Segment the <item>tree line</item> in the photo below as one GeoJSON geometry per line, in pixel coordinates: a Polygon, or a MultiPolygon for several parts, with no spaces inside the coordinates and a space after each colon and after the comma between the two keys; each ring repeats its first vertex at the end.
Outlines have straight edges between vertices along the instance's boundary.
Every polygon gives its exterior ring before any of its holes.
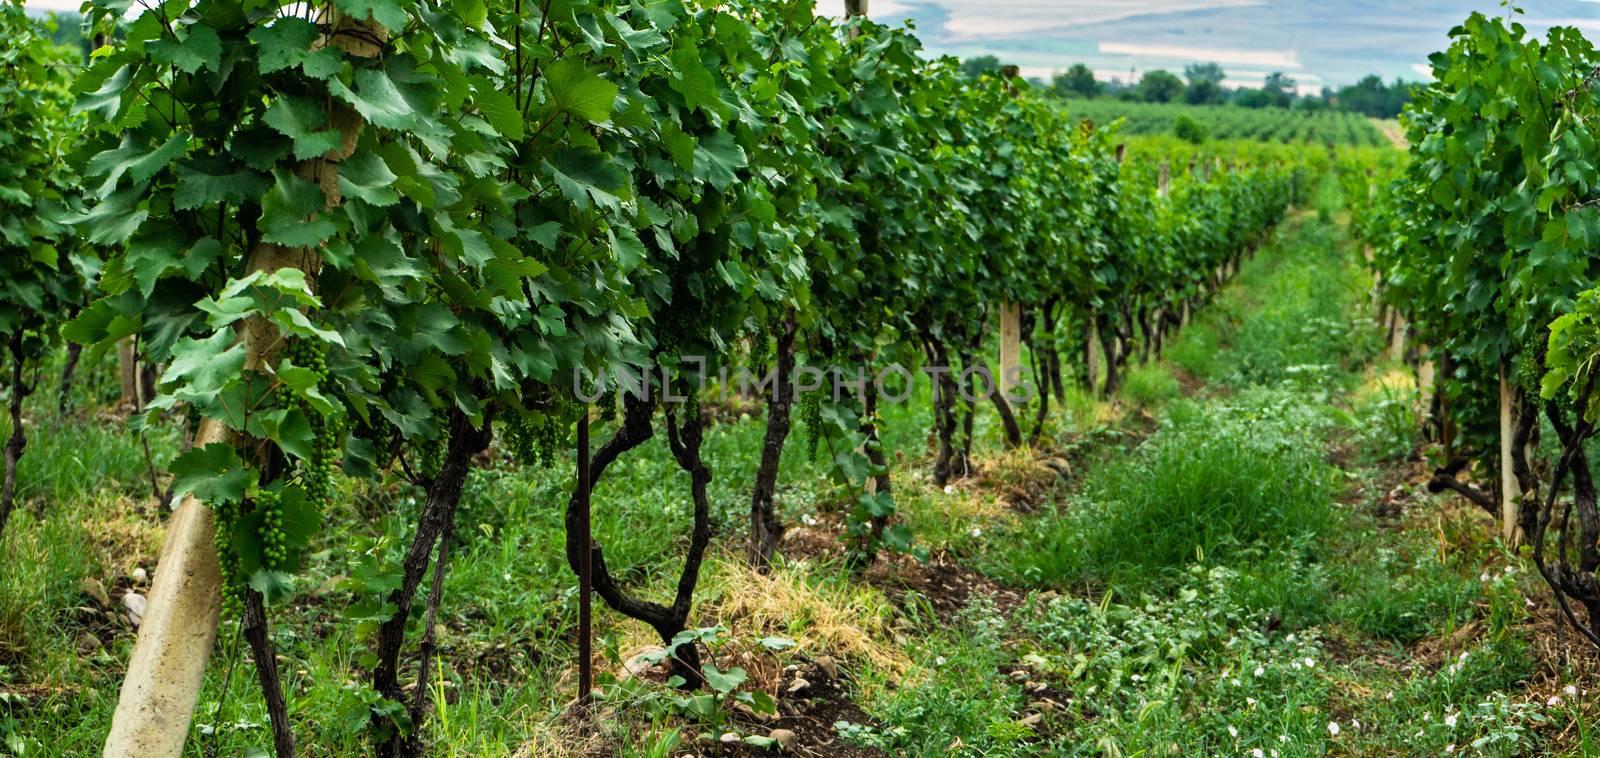
{"type": "MultiPolygon", "coordinates": [[[[1316,95],[1299,94],[1294,78],[1280,71],[1268,73],[1259,88],[1225,86],[1226,71],[1216,62],[1187,64],[1181,76],[1165,69],[1155,69],[1145,72],[1137,81],[1114,79],[1102,82],[1086,64],[1077,63],[1053,75],[1049,82],[1035,81],[1036,85],[1068,98],[1113,98],[1118,100],[1157,103],[1185,103],[1193,105],[1236,105],[1249,108],[1292,108],[1306,110],[1334,110],[1358,113],[1377,118],[1395,118],[1410,100],[1410,93],[1415,84],[1398,79],[1388,84],[1378,75],[1370,75],[1353,84],[1337,88],[1325,87],[1316,95]]],[[[966,58],[961,67],[968,76],[977,76],[1001,68],[1000,58],[990,55],[966,58]]]]}

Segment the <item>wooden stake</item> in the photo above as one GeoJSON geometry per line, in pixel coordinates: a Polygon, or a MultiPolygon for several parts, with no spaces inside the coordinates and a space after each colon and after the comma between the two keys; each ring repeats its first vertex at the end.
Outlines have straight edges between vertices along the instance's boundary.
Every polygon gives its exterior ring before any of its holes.
{"type": "Polygon", "coordinates": [[[589,410],[586,404],[577,425],[577,475],[579,523],[580,527],[579,542],[585,547],[579,558],[579,688],[578,701],[581,707],[586,707],[592,699],[593,687],[592,634],[592,559],[593,547],[590,504],[591,486],[590,469],[589,410]]]}
{"type": "Polygon", "coordinates": [[[1160,164],[1159,168],[1158,185],[1158,196],[1162,198],[1168,197],[1170,189],[1170,170],[1169,163],[1164,160],[1160,164]]]}
{"type": "Polygon", "coordinates": [[[1102,345],[1095,321],[1091,317],[1087,327],[1087,344],[1086,363],[1087,389],[1091,396],[1095,396],[1099,385],[1101,372],[1101,365],[1104,361],[1102,354],[1102,345]]]}
{"type": "Polygon", "coordinates": [[[1020,341],[1020,308],[1014,301],[1001,304],[1000,313],[1000,338],[999,375],[996,380],[1003,393],[1009,393],[1021,380],[1020,341]]]}
{"type": "Polygon", "coordinates": [[[1392,337],[1389,352],[1390,360],[1404,360],[1406,353],[1406,344],[1408,324],[1404,316],[1396,312],[1394,327],[1391,333],[1392,337]]]}
{"type": "Polygon", "coordinates": [[[1519,541],[1518,532],[1521,493],[1520,484],[1515,475],[1512,461],[1513,439],[1515,425],[1513,415],[1513,391],[1502,366],[1500,373],[1500,453],[1502,537],[1508,545],[1515,547],[1519,541]]]}

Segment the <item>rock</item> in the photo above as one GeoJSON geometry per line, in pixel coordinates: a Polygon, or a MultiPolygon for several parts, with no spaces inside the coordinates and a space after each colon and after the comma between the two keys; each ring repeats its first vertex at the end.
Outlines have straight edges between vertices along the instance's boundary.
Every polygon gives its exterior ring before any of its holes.
{"type": "Polygon", "coordinates": [[[92,598],[103,608],[111,608],[112,606],[109,596],[104,585],[100,580],[93,578],[87,578],[83,580],[81,587],[84,593],[92,598]]]}
{"type": "Polygon", "coordinates": [[[80,632],[75,641],[75,645],[77,650],[81,656],[86,657],[94,655],[103,649],[103,644],[96,635],[86,632],[80,632]]]}
{"type": "Polygon", "coordinates": [[[1043,700],[1030,703],[1030,708],[1041,712],[1047,712],[1055,709],[1055,705],[1050,700],[1043,700]]]}
{"type": "Polygon", "coordinates": [[[621,671],[617,675],[618,682],[622,682],[636,677],[648,671],[657,664],[646,659],[647,656],[658,655],[664,651],[660,646],[651,646],[642,650],[623,663],[621,671]]]}
{"type": "Polygon", "coordinates": [[[838,665],[835,659],[827,655],[821,655],[814,659],[814,665],[820,670],[830,679],[836,680],[839,676],[839,672],[838,665]]]}
{"type": "Polygon", "coordinates": [[[741,738],[737,733],[731,732],[726,732],[720,736],[719,741],[725,744],[735,744],[740,742],[741,738]]]}
{"type": "Polygon", "coordinates": [[[805,690],[811,686],[809,681],[803,678],[796,678],[791,682],[786,691],[790,694],[797,694],[805,690]]]}
{"type": "Polygon", "coordinates": [[[1042,465],[1064,475],[1071,473],[1071,463],[1062,457],[1051,457],[1043,460],[1042,465]]]}
{"type": "Polygon", "coordinates": [[[122,600],[124,606],[127,611],[128,619],[135,628],[140,626],[143,616],[147,609],[147,600],[145,596],[137,592],[129,591],[123,595],[122,600]]]}
{"type": "Polygon", "coordinates": [[[1033,693],[1040,693],[1044,692],[1048,689],[1048,685],[1044,683],[1029,683],[1027,690],[1033,693]]]}
{"type": "Polygon", "coordinates": [[[337,574],[327,578],[314,589],[312,595],[319,597],[325,596],[339,589],[348,578],[342,574],[337,574]]]}
{"type": "Polygon", "coordinates": [[[148,583],[148,572],[142,567],[136,567],[131,574],[131,578],[137,583],[142,585],[148,583]]]}
{"type": "Polygon", "coordinates": [[[1037,726],[1043,719],[1043,713],[1034,713],[1022,719],[1019,723],[1023,726],[1029,727],[1031,728],[1037,726]]]}
{"type": "Polygon", "coordinates": [[[797,736],[793,731],[786,729],[778,728],[770,731],[768,737],[776,742],[782,749],[787,750],[792,748],[796,740],[797,736]]]}
{"type": "Polygon", "coordinates": [[[1011,672],[1010,675],[1010,679],[1015,682],[1020,683],[1026,682],[1029,678],[1029,673],[1025,670],[1019,669],[1011,672]]]}

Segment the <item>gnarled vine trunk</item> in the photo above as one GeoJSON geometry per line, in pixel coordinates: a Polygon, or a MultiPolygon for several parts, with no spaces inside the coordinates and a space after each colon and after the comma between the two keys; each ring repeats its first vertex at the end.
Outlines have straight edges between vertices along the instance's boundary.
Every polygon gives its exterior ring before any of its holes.
{"type": "MultiPolygon", "coordinates": [[[[415,532],[402,563],[402,585],[389,593],[388,602],[395,607],[394,614],[379,627],[376,654],[378,660],[371,674],[373,690],[395,703],[404,703],[404,694],[399,681],[399,661],[416,594],[432,562],[441,580],[447,556],[446,535],[453,533],[455,515],[474,456],[486,449],[492,436],[491,420],[486,417],[481,428],[475,428],[469,418],[456,407],[449,410],[449,435],[443,460],[437,474],[425,482],[426,494],[415,532]]],[[[420,722],[414,723],[409,737],[404,737],[381,717],[374,715],[374,724],[379,734],[387,735],[375,747],[375,753],[386,758],[407,754],[419,754],[420,722]]],[[[430,662],[425,654],[419,664],[419,674],[425,674],[430,662]]],[[[430,598],[429,614],[436,612],[437,596],[430,598]]],[[[420,690],[426,690],[427,682],[419,678],[416,685],[420,690]]],[[[431,625],[423,634],[431,634],[431,625]]]]}
{"type": "Polygon", "coordinates": [[[797,323],[794,313],[790,313],[784,318],[777,336],[773,386],[768,393],[766,427],[751,497],[750,532],[747,554],[748,561],[759,571],[767,573],[771,559],[782,537],[784,526],[776,515],[774,503],[776,484],[783,448],[792,425],[791,410],[795,392],[792,379],[795,366],[797,323]]]}
{"type": "MultiPolygon", "coordinates": [[[[578,491],[569,499],[566,514],[566,549],[569,564],[575,572],[581,571],[581,551],[589,548],[594,591],[614,610],[650,626],[667,646],[686,627],[700,568],[710,537],[710,517],[707,487],[713,476],[701,458],[703,424],[698,411],[691,412],[680,426],[672,409],[666,413],[669,443],[674,459],[691,476],[691,494],[694,505],[693,527],[689,548],[671,605],[662,605],[627,594],[608,569],[602,548],[597,541],[586,547],[579,539],[581,510],[578,491]]],[[[623,396],[624,414],[622,424],[595,453],[590,463],[589,482],[599,483],[607,467],[621,455],[649,440],[654,434],[653,423],[654,403],[632,394],[623,396]]],[[[693,688],[702,681],[698,648],[691,645],[679,648],[673,660],[673,672],[684,679],[684,687],[693,688]]]]}
{"type": "Polygon", "coordinates": [[[24,381],[22,336],[16,333],[9,342],[11,358],[9,387],[10,395],[8,407],[11,432],[4,449],[4,478],[0,490],[0,544],[2,544],[9,518],[14,509],[17,468],[26,445],[26,437],[23,420],[22,406],[24,398],[33,390],[24,381]]]}

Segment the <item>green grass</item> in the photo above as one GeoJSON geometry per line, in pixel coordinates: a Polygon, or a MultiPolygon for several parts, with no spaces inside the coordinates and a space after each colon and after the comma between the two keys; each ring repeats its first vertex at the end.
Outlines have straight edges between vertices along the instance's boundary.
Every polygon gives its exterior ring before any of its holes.
{"type": "Polygon", "coordinates": [[[1160,363],[1150,363],[1133,367],[1126,374],[1120,392],[1123,399],[1136,408],[1147,409],[1155,409],[1180,394],[1181,388],[1177,379],[1160,363]]]}
{"type": "Polygon", "coordinates": [[[1194,561],[1227,561],[1249,547],[1314,541],[1333,524],[1332,480],[1313,429],[1304,428],[1304,413],[1277,420],[1265,416],[1286,397],[1275,396],[1242,409],[1224,406],[1184,410],[1128,459],[1116,461],[1092,474],[1081,497],[1063,504],[1057,519],[1009,559],[1019,579],[1037,586],[1056,587],[1068,585],[1113,586],[1120,593],[1135,592],[1162,583],[1194,561]]]}
{"type": "MultiPolygon", "coordinates": [[[[753,582],[735,563],[762,419],[729,417],[706,437],[716,541],[691,624],[728,623],[737,637],[775,633],[832,645],[875,645],[891,655],[849,660],[855,698],[874,723],[839,727],[837,738],[903,755],[1207,755],[1442,754],[1449,745],[1487,755],[1529,755],[1550,749],[1539,718],[1585,727],[1592,702],[1547,707],[1530,686],[1543,666],[1525,638],[1527,573],[1510,574],[1480,527],[1464,516],[1403,527],[1370,514],[1392,484],[1387,468],[1411,452],[1409,398],[1373,380],[1378,343],[1364,310],[1367,281],[1338,226],[1302,213],[1246,264],[1238,280],[1171,342],[1163,363],[1131,368],[1118,402],[1140,412],[1118,417],[1074,387],[1054,410],[1050,449],[1073,464],[1069,481],[1037,484],[1039,450],[1002,455],[992,413],[979,413],[976,449],[987,470],[947,494],[927,478],[928,389],[923,382],[907,404],[883,407],[898,502],[919,540],[1029,595],[1017,607],[977,592],[965,610],[939,618],[916,596],[898,603],[826,557],[783,564],[798,580],[782,592],[753,582]],[[998,498],[1033,486],[1033,512],[1007,508],[998,498]],[[1205,384],[1184,397],[1179,373],[1205,384]]],[[[25,699],[0,697],[0,755],[90,755],[101,748],[134,631],[97,610],[85,582],[100,581],[116,607],[136,568],[152,569],[163,515],[152,508],[142,446],[123,422],[55,411],[53,396],[30,398],[32,447],[22,469],[24,504],[3,544],[9,568],[0,574],[0,693],[31,686],[25,699]]],[[[472,474],[462,505],[442,609],[440,709],[428,727],[436,755],[545,755],[574,744],[553,717],[571,697],[576,599],[564,559],[561,517],[570,477],[564,461],[543,469],[496,464],[472,474]]],[[[357,598],[343,582],[370,562],[393,567],[410,536],[417,494],[395,483],[345,483],[293,598],[270,613],[304,756],[365,754],[360,719],[345,721],[367,676],[358,659],[371,645],[345,616],[357,598]]],[[[651,599],[669,596],[689,533],[685,480],[658,437],[611,468],[594,497],[595,529],[613,571],[651,599]]],[[[259,691],[229,623],[207,675],[189,755],[240,755],[270,742],[259,691]]],[[[665,691],[652,685],[629,691],[601,739],[617,755],[658,756],[711,753],[665,691]]],[[[798,425],[783,458],[778,508],[791,526],[829,518],[844,502],[798,425]]],[[[613,668],[652,633],[600,608],[597,649],[613,668]]],[[[97,407],[116,394],[106,357],[99,357],[74,393],[74,408],[97,407]]],[[[149,437],[158,467],[171,458],[180,436],[169,424],[149,437]]]]}

